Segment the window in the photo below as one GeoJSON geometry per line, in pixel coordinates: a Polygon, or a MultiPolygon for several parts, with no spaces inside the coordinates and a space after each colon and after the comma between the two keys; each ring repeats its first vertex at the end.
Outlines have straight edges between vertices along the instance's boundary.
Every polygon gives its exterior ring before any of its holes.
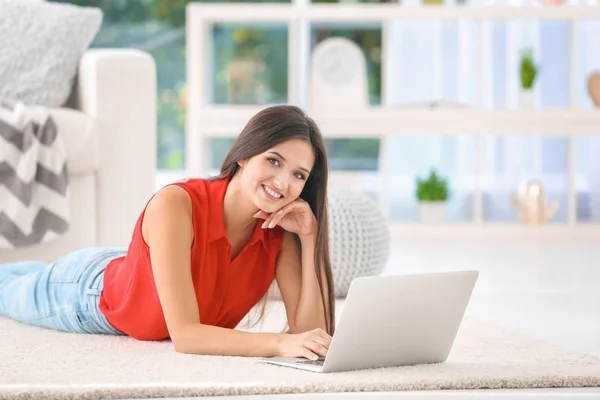
{"type": "MultiPolygon", "coordinates": [[[[370,101],[372,105],[389,104],[401,107],[435,101],[488,108],[519,106],[518,60],[521,50],[531,47],[541,67],[536,86],[537,106],[545,108],[569,107],[571,94],[570,79],[570,25],[563,21],[509,21],[484,22],[481,32],[473,22],[399,21],[390,23],[388,54],[381,54],[382,28],[379,24],[353,24],[349,26],[318,23],[310,27],[311,47],[328,36],[344,36],[358,43],[366,55],[370,101]],[[480,65],[477,42],[483,40],[486,62],[480,65]],[[393,73],[387,82],[383,82],[381,72],[383,63],[393,73]],[[482,75],[481,85],[476,81],[479,71],[482,75]]],[[[418,215],[414,193],[414,179],[435,165],[449,178],[454,195],[450,207],[450,220],[469,222],[472,218],[474,163],[476,144],[472,137],[441,137],[432,132],[423,136],[386,138],[384,149],[380,149],[380,141],[372,139],[344,139],[328,140],[332,168],[342,183],[344,174],[359,178],[362,186],[377,198],[385,186],[388,198],[391,218],[401,221],[415,220],[418,215]],[[391,172],[384,183],[379,173],[380,162],[387,162],[391,172]]],[[[156,59],[158,71],[158,166],[162,171],[181,172],[185,165],[186,64],[185,43],[185,1],[161,0],[71,0],[66,2],[99,7],[104,11],[104,23],[93,47],[133,47],[149,51],[156,59]]],[[[287,101],[287,26],[280,24],[259,25],[248,23],[214,25],[213,33],[213,103],[261,104],[280,103],[287,101]]],[[[568,179],[568,141],[560,137],[515,137],[488,137],[481,139],[485,154],[483,165],[483,218],[490,221],[511,221],[516,218],[508,199],[523,179],[540,179],[547,188],[550,199],[560,202],[555,221],[566,221],[566,190],[568,179]]],[[[577,221],[600,221],[600,161],[594,156],[600,149],[600,138],[580,137],[575,143],[577,221]]],[[[593,107],[586,86],[586,78],[593,70],[600,70],[600,21],[590,21],[578,25],[577,83],[575,105],[584,108],[593,107]]],[[[232,141],[225,139],[210,139],[211,166],[216,169],[232,141]]],[[[317,2],[336,2],[329,0],[313,0],[317,2]]]]}

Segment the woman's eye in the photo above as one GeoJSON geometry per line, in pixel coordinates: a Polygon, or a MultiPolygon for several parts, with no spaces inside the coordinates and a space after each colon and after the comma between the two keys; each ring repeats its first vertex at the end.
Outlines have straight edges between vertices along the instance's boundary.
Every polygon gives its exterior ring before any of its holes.
{"type": "Polygon", "coordinates": [[[299,179],[305,180],[303,179],[305,179],[304,175],[300,173],[296,173],[295,176],[299,179]]]}
{"type": "Polygon", "coordinates": [[[279,161],[273,158],[268,158],[268,160],[271,164],[276,165],[280,164],[279,163],[279,161]]]}

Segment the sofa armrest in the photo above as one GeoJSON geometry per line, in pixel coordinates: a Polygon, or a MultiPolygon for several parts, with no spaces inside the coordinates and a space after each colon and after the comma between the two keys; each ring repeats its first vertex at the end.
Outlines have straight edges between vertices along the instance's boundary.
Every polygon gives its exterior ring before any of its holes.
{"type": "Polygon", "coordinates": [[[147,53],[133,49],[91,49],[84,53],[80,61],[76,86],[74,90],[74,107],[97,119],[99,148],[96,180],[97,238],[97,246],[127,246],[131,238],[135,223],[147,201],[154,192],[156,167],[157,91],[155,60],[147,53]]]}

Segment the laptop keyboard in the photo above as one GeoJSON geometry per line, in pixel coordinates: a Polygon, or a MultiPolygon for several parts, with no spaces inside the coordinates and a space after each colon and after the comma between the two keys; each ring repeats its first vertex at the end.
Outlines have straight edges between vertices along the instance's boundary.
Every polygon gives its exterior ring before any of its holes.
{"type": "Polygon", "coordinates": [[[325,357],[319,357],[319,359],[315,360],[306,360],[298,361],[298,363],[302,364],[317,365],[323,366],[325,359],[325,357]]]}

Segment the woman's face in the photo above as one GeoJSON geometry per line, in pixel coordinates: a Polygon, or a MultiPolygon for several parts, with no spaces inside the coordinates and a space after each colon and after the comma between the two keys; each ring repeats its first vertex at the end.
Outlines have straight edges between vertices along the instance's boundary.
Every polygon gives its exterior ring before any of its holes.
{"type": "Polygon", "coordinates": [[[301,139],[289,139],[266,151],[247,160],[242,160],[238,163],[242,166],[241,182],[244,192],[253,201],[257,208],[269,213],[274,212],[297,199],[302,191],[314,164],[315,156],[311,145],[308,141],[301,139]]]}

